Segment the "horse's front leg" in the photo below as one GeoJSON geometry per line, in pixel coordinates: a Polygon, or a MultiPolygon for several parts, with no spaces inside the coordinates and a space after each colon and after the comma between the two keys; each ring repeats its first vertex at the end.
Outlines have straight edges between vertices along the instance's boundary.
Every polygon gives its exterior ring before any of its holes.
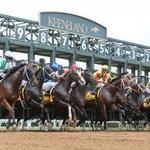
{"type": "MultiPolygon", "coordinates": [[[[107,118],[106,105],[101,103],[100,106],[100,113],[101,123],[101,125],[103,121],[104,122],[104,130],[108,129],[107,128],[107,123],[106,125],[107,118]]],[[[101,126],[102,130],[103,130],[103,128],[101,126]]]]}
{"type": "Polygon", "coordinates": [[[44,105],[43,110],[44,108],[44,115],[45,113],[46,114],[46,118],[45,119],[45,114],[43,118],[43,121],[42,121],[45,126],[46,126],[48,130],[52,130],[52,126],[50,117],[49,112],[50,114],[49,108],[48,110],[47,106],[44,105]],[[45,120],[46,120],[48,121],[46,123],[45,120]]]}
{"type": "Polygon", "coordinates": [[[65,108],[68,108],[68,116],[70,122],[72,119],[72,108],[70,104],[69,105],[69,100],[66,98],[64,101],[59,99],[55,99],[55,103],[60,105],[65,108]]]}
{"type": "Polygon", "coordinates": [[[78,126],[83,123],[84,123],[86,119],[88,116],[84,108],[85,107],[79,107],[76,105],[75,104],[75,108],[79,113],[80,118],[79,116],[79,122],[77,123],[77,127],[78,126]]]}
{"type": "Polygon", "coordinates": [[[1,106],[2,106],[8,110],[9,112],[9,118],[7,126],[6,126],[8,130],[10,127],[11,118],[13,120],[13,124],[15,124],[15,115],[14,108],[8,103],[6,99],[3,99],[2,103],[1,101],[1,106]]]}

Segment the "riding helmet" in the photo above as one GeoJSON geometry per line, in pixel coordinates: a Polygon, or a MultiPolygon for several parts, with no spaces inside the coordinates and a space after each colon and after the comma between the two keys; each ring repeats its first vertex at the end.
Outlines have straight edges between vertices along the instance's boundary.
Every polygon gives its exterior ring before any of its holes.
{"type": "Polygon", "coordinates": [[[79,68],[76,64],[72,64],[71,67],[72,70],[77,70],[79,68]]]}
{"type": "Polygon", "coordinates": [[[51,66],[51,68],[54,70],[52,71],[57,71],[59,69],[59,65],[57,63],[53,63],[51,66]]]}
{"type": "Polygon", "coordinates": [[[7,58],[14,59],[14,55],[12,51],[6,51],[5,54],[6,59],[7,58]]]}

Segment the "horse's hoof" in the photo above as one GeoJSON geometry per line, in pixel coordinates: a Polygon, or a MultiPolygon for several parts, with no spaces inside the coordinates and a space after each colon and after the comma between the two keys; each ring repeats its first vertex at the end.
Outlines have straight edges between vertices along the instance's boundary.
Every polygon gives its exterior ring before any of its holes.
{"type": "Polygon", "coordinates": [[[12,127],[12,130],[15,131],[16,131],[17,127],[15,123],[12,127]]]}
{"type": "Polygon", "coordinates": [[[49,123],[47,124],[48,130],[52,130],[52,126],[53,127],[51,123],[49,123]]]}
{"type": "Polygon", "coordinates": [[[150,130],[150,126],[147,124],[143,130],[146,131],[150,130]]]}

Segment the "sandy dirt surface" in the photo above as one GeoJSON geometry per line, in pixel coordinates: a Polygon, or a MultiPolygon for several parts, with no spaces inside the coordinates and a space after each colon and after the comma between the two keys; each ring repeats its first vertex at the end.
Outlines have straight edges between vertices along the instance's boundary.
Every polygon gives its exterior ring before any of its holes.
{"type": "Polygon", "coordinates": [[[97,132],[0,132],[0,150],[150,150],[150,133],[148,132],[113,132],[107,131],[105,132],[99,131],[97,132]]]}

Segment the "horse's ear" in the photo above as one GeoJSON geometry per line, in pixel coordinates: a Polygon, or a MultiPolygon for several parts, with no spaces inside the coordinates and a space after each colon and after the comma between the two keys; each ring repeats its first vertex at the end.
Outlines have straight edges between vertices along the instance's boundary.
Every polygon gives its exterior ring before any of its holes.
{"type": "Polygon", "coordinates": [[[121,77],[128,74],[128,72],[125,72],[121,73],[118,77],[122,78],[121,77]]]}

